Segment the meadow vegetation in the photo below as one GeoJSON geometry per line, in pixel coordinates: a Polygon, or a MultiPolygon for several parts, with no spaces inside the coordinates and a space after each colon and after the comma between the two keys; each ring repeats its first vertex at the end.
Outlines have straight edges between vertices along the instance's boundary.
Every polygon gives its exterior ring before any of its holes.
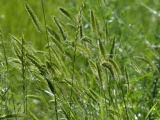
{"type": "Polygon", "coordinates": [[[59,120],[63,119],[70,120],[160,120],[160,53],[160,24],[159,20],[160,14],[160,3],[156,0],[151,1],[147,0],[135,0],[131,1],[121,0],[86,0],[85,2],[73,0],[54,1],[50,0],[29,0],[23,1],[13,0],[12,1],[1,0],[0,4],[1,8],[0,15],[0,68],[0,119],[13,119],[17,120],[21,119],[46,120],[59,120]]]}

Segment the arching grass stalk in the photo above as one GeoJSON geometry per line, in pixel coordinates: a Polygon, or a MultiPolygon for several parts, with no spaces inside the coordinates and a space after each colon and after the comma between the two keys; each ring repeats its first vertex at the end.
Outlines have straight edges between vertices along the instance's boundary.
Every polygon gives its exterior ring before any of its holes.
{"type": "MultiPolygon", "coordinates": [[[[41,0],[41,2],[43,13],[43,17],[45,25],[45,29],[47,42],[48,46],[49,58],[50,63],[52,63],[51,52],[50,48],[49,39],[47,31],[47,25],[45,16],[44,5],[43,0],[41,0]]],[[[54,88],[54,94],[53,92],[55,100],[54,104],[55,102],[55,107],[56,119],[58,120],[58,114],[57,107],[57,103],[56,92],[54,88]]],[[[53,87],[55,87],[54,82],[53,83],[53,87]]],[[[53,79],[53,76],[52,77],[53,79]]]]}
{"type": "Polygon", "coordinates": [[[127,102],[126,104],[127,101],[125,99],[125,95],[122,87],[124,86],[120,85],[121,87],[120,88],[122,93],[122,97],[124,104],[126,116],[127,119],[129,120],[129,117],[127,107],[127,102]]]}
{"type": "Polygon", "coordinates": [[[70,103],[69,107],[70,105],[69,117],[71,117],[72,102],[73,92],[73,86],[74,88],[73,84],[75,76],[75,66],[76,58],[77,44],[77,39],[78,41],[79,37],[83,37],[81,35],[82,19],[82,12],[84,7],[84,3],[82,1],[82,3],[79,13],[77,17],[77,27],[74,43],[74,50],[73,54],[72,67],[72,72],[73,70],[72,75],[72,79],[71,77],[72,80],[70,94],[70,100],[69,105],[70,103]]]}
{"type": "Polygon", "coordinates": [[[24,101],[23,105],[24,109],[25,119],[27,120],[27,80],[25,78],[26,71],[25,58],[25,51],[24,46],[25,48],[24,43],[24,38],[22,35],[22,39],[21,37],[22,40],[21,51],[22,52],[21,57],[21,63],[22,69],[21,67],[22,72],[22,76],[23,86],[23,97],[24,101]]]}

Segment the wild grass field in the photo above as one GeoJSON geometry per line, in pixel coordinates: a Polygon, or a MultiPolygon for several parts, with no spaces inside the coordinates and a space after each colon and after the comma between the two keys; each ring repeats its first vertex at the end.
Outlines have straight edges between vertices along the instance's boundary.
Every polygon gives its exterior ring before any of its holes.
{"type": "Polygon", "coordinates": [[[160,118],[160,36],[160,4],[159,0],[155,0],[151,1],[147,0],[90,0],[83,1],[77,0],[64,0],[60,1],[52,0],[1,0],[0,3],[0,59],[0,119],[11,120],[77,120],[159,120],[160,118]]]}

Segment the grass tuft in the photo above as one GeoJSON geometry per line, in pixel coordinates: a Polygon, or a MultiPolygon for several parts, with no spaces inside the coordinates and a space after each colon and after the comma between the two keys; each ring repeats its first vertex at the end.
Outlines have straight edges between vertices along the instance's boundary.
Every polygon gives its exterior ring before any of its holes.
{"type": "MultiPolygon", "coordinates": [[[[88,0],[84,3],[66,0],[57,2],[40,0],[41,5],[31,1],[29,3],[35,7],[31,8],[27,2],[22,4],[24,11],[28,13],[34,25],[31,25],[22,18],[28,17],[23,14],[23,10],[19,8],[20,14],[13,9],[15,16],[24,20],[23,23],[15,21],[15,17],[10,22],[8,14],[11,15],[12,11],[7,10],[4,19],[0,12],[0,21],[2,21],[3,35],[1,30],[0,33],[0,91],[0,119],[33,119],[37,120],[41,119],[46,120],[50,119],[57,120],[61,119],[70,120],[91,120],[95,119],[108,120],[157,120],[160,118],[159,101],[160,97],[159,92],[160,85],[159,80],[160,66],[159,43],[159,23],[157,17],[158,13],[155,14],[155,10],[158,9],[158,4],[157,0],[151,3],[135,1],[131,2],[117,1],[112,1],[88,0]],[[42,16],[44,25],[41,24],[37,16],[42,16]],[[39,32],[32,31],[32,27],[36,28],[39,32]],[[33,12],[35,8],[43,12],[33,12]],[[15,31],[13,24],[17,26],[15,31]],[[14,36],[18,36],[23,33],[20,38],[14,36]],[[4,26],[8,26],[7,31],[4,26]],[[10,39],[8,39],[8,32],[9,33],[10,39]],[[56,7],[60,5],[63,7],[56,7]],[[154,6],[154,13],[152,7],[154,6]],[[57,8],[58,10],[52,9],[57,8]]],[[[1,7],[2,13],[5,5],[10,4],[7,9],[13,5],[9,2],[5,2],[1,7]]],[[[21,2],[13,1],[17,4],[17,9],[21,2]]]]}

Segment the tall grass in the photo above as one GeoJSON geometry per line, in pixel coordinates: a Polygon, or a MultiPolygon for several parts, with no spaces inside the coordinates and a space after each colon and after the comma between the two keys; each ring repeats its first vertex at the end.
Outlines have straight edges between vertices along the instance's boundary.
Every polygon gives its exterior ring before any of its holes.
{"type": "MultiPolygon", "coordinates": [[[[139,42],[139,45],[147,50],[142,53],[136,49],[137,42],[132,46],[129,44],[133,44],[131,40],[124,40],[127,38],[125,32],[139,40],[140,40],[146,36],[142,37],[132,29],[127,26],[124,17],[119,15],[119,11],[113,10],[117,3],[97,0],[96,2],[98,6],[91,8],[90,9],[87,2],[81,3],[78,10],[77,14],[72,13],[68,8],[59,7],[62,19],[52,15],[53,25],[49,25],[47,21],[44,1],[41,0],[41,6],[44,25],[42,24],[37,16],[27,2],[24,3],[24,7],[29,14],[30,20],[38,31],[43,36],[46,43],[44,50],[37,50],[26,40],[24,35],[19,39],[13,35],[11,35],[11,44],[7,45],[4,41],[2,34],[1,35],[2,54],[1,55],[1,78],[0,87],[2,90],[0,98],[1,111],[0,114],[0,119],[33,119],[37,120],[42,119],[49,119],[88,120],[96,119],[105,120],[129,120],[144,119],[152,120],[160,118],[159,89],[160,56],[157,49],[148,41],[144,42],[139,42]],[[6,51],[6,48],[11,45],[15,55],[9,56],[6,51]],[[109,22],[114,18],[115,26],[109,22]],[[104,13],[108,10],[111,12],[104,13]]],[[[29,35],[33,35],[32,31],[29,35]]]]}

